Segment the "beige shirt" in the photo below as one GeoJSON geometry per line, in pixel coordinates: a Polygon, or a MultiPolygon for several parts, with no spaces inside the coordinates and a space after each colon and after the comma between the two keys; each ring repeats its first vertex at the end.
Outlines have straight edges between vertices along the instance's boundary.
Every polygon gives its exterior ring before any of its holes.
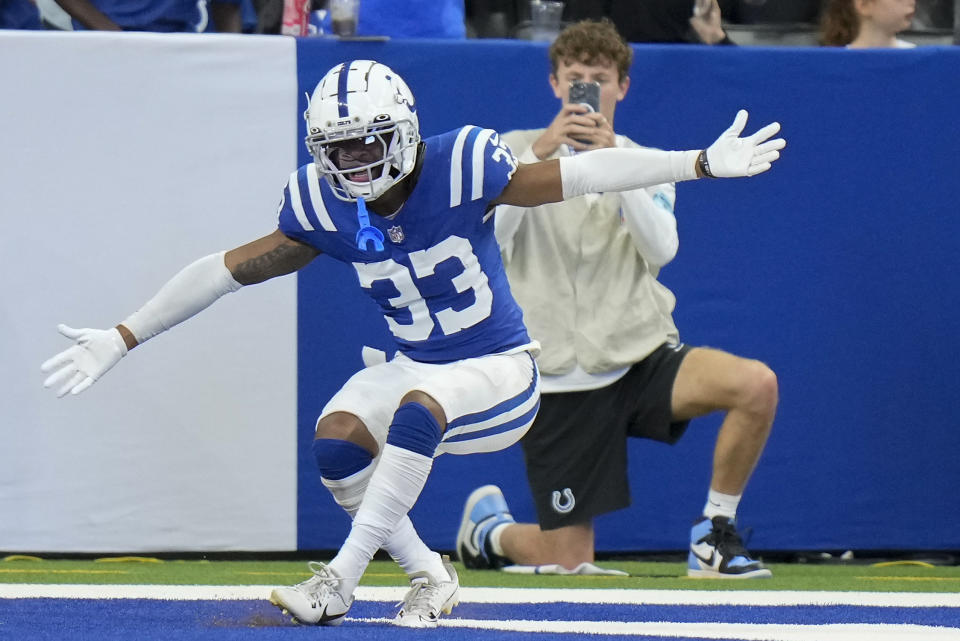
{"type": "MultiPolygon", "coordinates": [[[[569,374],[579,368],[591,375],[611,374],[643,359],[664,342],[680,342],[672,317],[676,297],[656,279],[659,269],[649,264],[641,254],[621,216],[621,197],[620,193],[590,194],[563,202],[531,208],[499,207],[496,216],[497,231],[512,292],[523,310],[530,337],[540,341],[542,350],[537,362],[545,377],[569,374]]],[[[511,132],[503,135],[521,162],[537,162],[530,148],[543,129],[511,132]]],[[[669,209],[671,217],[675,192],[672,183],[645,189],[651,198],[669,209]]],[[[626,137],[617,136],[619,147],[640,147],[626,137]]],[[[599,387],[616,379],[608,375],[597,377],[599,387]]],[[[570,154],[564,146],[554,156],[570,154]]]]}

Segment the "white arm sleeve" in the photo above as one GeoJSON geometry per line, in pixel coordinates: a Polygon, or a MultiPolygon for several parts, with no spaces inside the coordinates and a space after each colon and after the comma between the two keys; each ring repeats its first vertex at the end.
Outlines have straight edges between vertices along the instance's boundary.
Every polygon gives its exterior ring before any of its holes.
{"type": "Polygon", "coordinates": [[[184,268],[166,283],[153,298],[121,323],[130,330],[139,343],[143,342],[202,311],[222,296],[243,287],[233,277],[224,262],[225,250],[198,260],[184,268]]]}
{"type": "Polygon", "coordinates": [[[513,248],[513,239],[520,225],[527,210],[525,208],[508,205],[500,205],[496,207],[494,223],[495,227],[495,235],[505,260],[512,258],[513,248]]]}
{"type": "Polygon", "coordinates": [[[663,267],[675,257],[679,243],[676,220],[673,213],[675,198],[675,187],[671,184],[665,184],[657,187],[653,196],[645,189],[621,192],[621,209],[624,222],[639,252],[651,267],[663,267]]]}
{"type": "Polygon", "coordinates": [[[573,156],[560,158],[561,179],[564,199],[590,193],[632,190],[665,183],[697,179],[695,165],[699,151],[664,151],[652,149],[632,149],[609,148],[590,151],[573,156]]]}

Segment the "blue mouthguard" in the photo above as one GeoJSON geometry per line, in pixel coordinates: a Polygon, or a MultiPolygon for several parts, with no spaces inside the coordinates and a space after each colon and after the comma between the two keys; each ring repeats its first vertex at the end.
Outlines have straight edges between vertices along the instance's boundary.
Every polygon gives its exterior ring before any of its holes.
{"type": "Polygon", "coordinates": [[[383,244],[384,237],[382,232],[375,227],[371,226],[364,199],[361,197],[357,199],[357,215],[360,228],[356,236],[357,248],[369,252],[368,243],[373,242],[375,251],[382,251],[384,247],[383,244]]]}

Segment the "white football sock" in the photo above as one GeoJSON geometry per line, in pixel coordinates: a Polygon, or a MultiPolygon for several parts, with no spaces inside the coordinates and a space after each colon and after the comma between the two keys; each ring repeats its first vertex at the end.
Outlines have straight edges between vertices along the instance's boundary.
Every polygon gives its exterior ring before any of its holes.
{"type": "Polygon", "coordinates": [[[493,527],[489,535],[489,541],[491,550],[495,555],[503,557],[507,556],[504,551],[501,544],[501,537],[505,529],[513,523],[502,523],[493,527]]]}
{"type": "Polygon", "coordinates": [[[370,479],[349,535],[338,553],[329,565],[345,579],[344,586],[352,591],[375,553],[386,541],[417,500],[432,467],[432,458],[387,443],[384,447],[380,461],[370,479]]]}
{"type": "Polygon", "coordinates": [[[376,466],[372,461],[368,466],[351,475],[341,479],[334,479],[321,478],[322,483],[332,494],[336,503],[348,513],[352,520],[358,510],[369,481],[376,466]]]}
{"type": "MultiPolygon", "coordinates": [[[[443,578],[445,573],[440,555],[429,549],[416,532],[408,516],[404,516],[382,547],[397,562],[407,575],[420,571],[427,571],[433,576],[443,578]]],[[[376,466],[376,462],[372,462],[369,466],[343,479],[334,480],[322,478],[322,482],[332,494],[337,504],[345,510],[353,520],[359,508],[370,479],[376,466]]]]}
{"type": "Polygon", "coordinates": [[[447,574],[441,556],[426,546],[415,529],[409,517],[405,516],[394,530],[387,542],[382,546],[400,566],[409,577],[415,572],[425,571],[438,580],[446,580],[447,574]]]}
{"type": "Polygon", "coordinates": [[[708,494],[708,498],[702,514],[711,519],[716,516],[723,516],[733,520],[735,519],[738,506],[741,499],[742,495],[731,495],[718,492],[710,488],[708,494]]]}

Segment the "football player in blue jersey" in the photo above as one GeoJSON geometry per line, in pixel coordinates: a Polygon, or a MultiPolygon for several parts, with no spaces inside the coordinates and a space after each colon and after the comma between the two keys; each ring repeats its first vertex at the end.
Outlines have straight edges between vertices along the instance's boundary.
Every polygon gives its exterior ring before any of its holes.
{"type": "Polygon", "coordinates": [[[741,139],[747,113],[741,110],[732,126],[705,150],[667,152],[642,149],[606,149],[557,160],[520,165],[495,131],[469,126],[422,140],[413,95],[399,74],[375,61],[357,60],[331,68],[314,90],[307,112],[307,144],[314,161],[292,173],[283,194],[277,231],[240,247],[201,258],[174,276],[140,309],[112,329],[58,329],[75,344],[41,365],[49,375],[43,385],[56,388],[59,396],[82,393],[134,347],[203,310],[226,293],[301,269],[322,253],[354,266],[362,289],[376,301],[397,344],[398,356],[355,373],[321,411],[312,448],[325,486],[354,520],[349,535],[332,562],[310,563],[314,575],[299,585],[274,590],[270,599],[303,623],[334,625],[342,622],[363,572],[378,549],[384,548],[410,576],[411,586],[396,618],[397,625],[434,628],[440,615],[458,603],[459,582],[452,565],[422,543],[408,516],[439,452],[463,454],[499,450],[516,442],[529,427],[539,407],[539,377],[533,358],[539,346],[529,338],[507,284],[491,219],[496,203],[530,206],[599,191],[614,191],[706,176],[726,177],[751,176],[767,170],[786,142],[771,138],[780,128],[775,122],[741,139]]]}

